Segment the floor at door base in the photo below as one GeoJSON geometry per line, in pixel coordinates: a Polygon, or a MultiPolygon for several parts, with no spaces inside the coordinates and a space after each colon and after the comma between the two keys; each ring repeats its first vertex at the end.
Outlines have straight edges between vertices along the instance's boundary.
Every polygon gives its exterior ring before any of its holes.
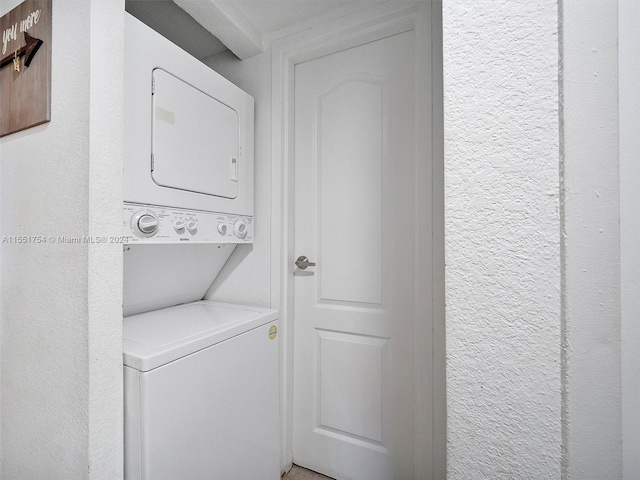
{"type": "Polygon", "coordinates": [[[285,475],[283,476],[283,480],[334,480],[329,477],[323,475],[296,465],[293,465],[292,469],[285,475]]]}

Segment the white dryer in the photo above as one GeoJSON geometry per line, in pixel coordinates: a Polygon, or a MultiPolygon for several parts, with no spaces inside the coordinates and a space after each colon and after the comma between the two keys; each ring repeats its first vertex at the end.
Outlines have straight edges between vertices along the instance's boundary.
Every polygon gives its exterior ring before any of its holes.
{"type": "Polygon", "coordinates": [[[202,299],[237,246],[250,249],[254,239],[254,167],[253,162],[254,102],[251,96],[129,14],[125,14],[124,141],[124,185],[123,232],[127,239],[124,266],[124,314],[128,315],[202,299]]]}
{"type": "Polygon", "coordinates": [[[251,96],[127,13],[125,20],[124,151],[124,231],[130,243],[251,243],[253,236],[254,191],[253,168],[254,104],[251,96]]]}
{"type": "Polygon", "coordinates": [[[125,480],[276,480],[280,478],[278,345],[277,312],[273,310],[202,301],[126,317],[124,325],[125,426],[125,480]]]}

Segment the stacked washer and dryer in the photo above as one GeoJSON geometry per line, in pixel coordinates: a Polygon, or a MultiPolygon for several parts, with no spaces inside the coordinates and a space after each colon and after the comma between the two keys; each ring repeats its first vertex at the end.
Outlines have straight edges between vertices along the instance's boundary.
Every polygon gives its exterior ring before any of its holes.
{"type": "Polygon", "coordinates": [[[253,197],[253,98],[128,14],[125,27],[125,112],[124,229],[128,241],[125,247],[124,268],[125,479],[179,479],[276,479],[280,477],[279,412],[279,357],[276,310],[212,302],[202,300],[236,246],[249,247],[254,238],[253,197]]]}

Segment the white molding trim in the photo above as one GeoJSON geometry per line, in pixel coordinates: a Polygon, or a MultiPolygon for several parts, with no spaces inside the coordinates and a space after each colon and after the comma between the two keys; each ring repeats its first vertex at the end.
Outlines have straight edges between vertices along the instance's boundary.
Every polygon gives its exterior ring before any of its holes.
{"type": "Polygon", "coordinates": [[[416,276],[416,306],[432,318],[416,326],[416,363],[426,367],[416,374],[416,435],[415,478],[424,479],[444,478],[446,470],[446,435],[444,307],[444,189],[442,123],[442,90],[441,1],[423,2],[388,2],[357,13],[278,40],[272,44],[272,98],[271,307],[280,309],[282,400],[282,451],[281,466],[283,471],[290,469],[292,464],[293,338],[292,322],[293,302],[293,214],[293,166],[294,70],[296,64],[406,31],[416,30],[416,93],[419,104],[428,107],[416,114],[416,131],[425,133],[416,135],[416,152],[425,152],[432,162],[416,162],[416,182],[423,180],[430,184],[431,189],[419,189],[416,200],[428,214],[426,218],[417,219],[416,240],[417,252],[429,252],[418,260],[424,268],[418,268],[416,276]]]}

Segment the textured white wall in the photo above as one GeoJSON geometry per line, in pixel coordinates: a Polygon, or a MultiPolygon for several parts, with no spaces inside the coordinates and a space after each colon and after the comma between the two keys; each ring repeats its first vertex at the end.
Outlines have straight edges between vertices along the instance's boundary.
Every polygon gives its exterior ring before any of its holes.
{"type": "Polygon", "coordinates": [[[615,2],[583,1],[480,1],[473,4],[452,0],[444,6],[446,223],[449,477],[454,478],[537,478],[613,479],[621,477],[620,346],[617,103],[617,11],[615,2]]]}
{"type": "MultiPolygon", "coordinates": [[[[2,477],[14,479],[67,478],[122,478],[121,286],[121,248],[101,247],[84,244],[6,244],[2,244],[1,381],[2,477]]],[[[0,141],[1,169],[2,235],[120,235],[122,139],[121,113],[122,103],[122,19],[123,3],[74,1],[53,1],[52,88],[52,122],[6,137],[0,141]]],[[[20,2],[16,0],[1,0],[0,12],[5,13],[20,2]]]]}
{"type": "Polygon", "coordinates": [[[253,246],[238,246],[205,298],[213,300],[260,306],[269,306],[271,301],[270,285],[271,281],[270,265],[271,257],[271,133],[271,50],[264,53],[241,61],[228,51],[209,58],[204,62],[216,71],[254,97],[255,103],[255,219],[255,238],[253,246]]]}
{"type": "Polygon", "coordinates": [[[566,478],[580,480],[621,479],[620,341],[619,250],[618,94],[617,69],[617,2],[565,0],[563,4],[562,39],[564,162],[564,222],[565,362],[565,422],[566,478]]]}
{"type": "Polygon", "coordinates": [[[447,331],[448,470],[449,479],[512,479],[561,478],[561,340],[559,175],[558,66],[558,6],[556,0],[520,1],[507,0],[443,1],[445,156],[445,232],[447,331]]]}

